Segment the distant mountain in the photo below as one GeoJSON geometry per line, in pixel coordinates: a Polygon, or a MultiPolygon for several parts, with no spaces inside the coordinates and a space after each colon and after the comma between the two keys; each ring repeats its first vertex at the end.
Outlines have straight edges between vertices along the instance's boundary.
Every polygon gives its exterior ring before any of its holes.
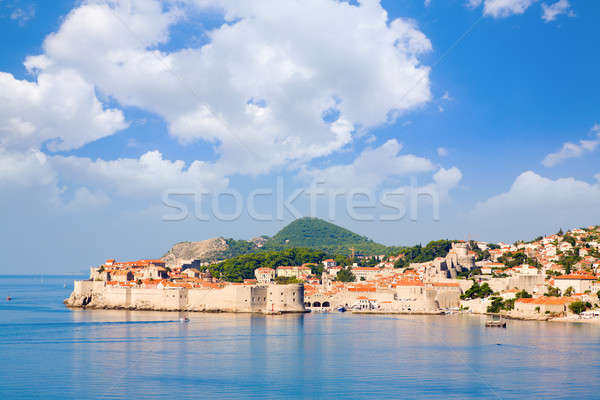
{"type": "Polygon", "coordinates": [[[227,259],[241,255],[255,252],[259,250],[257,244],[252,241],[229,239],[220,237],[196,242],[181,242],[174,245],[161,259],[165,262],[168,267],[177,267],[198,260],[201,262],[213,262],[227,259]]]}
{"type": "Polygon", "coordinates": [[[338,254],[351,254],[353,247],[356,253],[367,254],[385,254],[389,250],[387,246],[379,244],[368,238],[357,234],[347,229],[321,219],[305,217],[296,220],[286,226],[264,244],[264,248],[275,250],[289,248],[308,248],[322,250],[338,254]]]}
{"type": "Polygon", "coordinates": [[[350,255],[353,251],[357,254],[369,255],[386,254],[400,251],[400,247],[390,247],[377,243],[366,237],[321,219],[305,217],[296,220],[289,224],[272,237],[261,236],[248,241],[244,240],[226,239],[221,237],[197,242],[184,242],[175,244],[161,259],[171,268],[197,260],[204,262],[215,262],[246,254],[267,251],[278,251],[293,248],[305,248],[324,251],[332,255],[350,255]]]}

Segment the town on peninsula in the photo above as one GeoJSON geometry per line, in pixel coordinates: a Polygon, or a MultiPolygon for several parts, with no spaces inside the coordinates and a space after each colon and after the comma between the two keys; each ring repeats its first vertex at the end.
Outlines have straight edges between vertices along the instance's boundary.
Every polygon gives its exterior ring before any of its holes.
{"type": "Polygon", "coordinates": [[[492,314],[517,319],[581,321],[600,321],[600,226],[574,229],[511,244],[464,240],[437,240],[424,246],[402,247],[384,246],[331,223],[315,218],[302,218],[293,222],[271,238],[264,236],[247,241],[219,238],[196,242],[178,243],[161,258],[124,262],[109,258],[102,265],[91,267],[89,279],[75,282],[73,291],[65,303],[68,307],[141,310],[257,313],[267,314],[340,311],[370,314],[450,314],[457,313],[492,314]]]}

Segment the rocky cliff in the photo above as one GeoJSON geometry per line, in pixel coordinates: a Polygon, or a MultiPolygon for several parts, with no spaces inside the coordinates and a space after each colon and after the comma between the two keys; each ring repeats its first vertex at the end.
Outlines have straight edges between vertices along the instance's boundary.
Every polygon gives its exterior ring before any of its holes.
{"type": "Polygon", "coordinates": [[[175,244],[160,260],[165,261],[167,267],[171,268],[180,266],[198,259],[210,261],[216,258],[228,249],[227,241],[221,237],[195,242],[183,242],[175,244]]]}

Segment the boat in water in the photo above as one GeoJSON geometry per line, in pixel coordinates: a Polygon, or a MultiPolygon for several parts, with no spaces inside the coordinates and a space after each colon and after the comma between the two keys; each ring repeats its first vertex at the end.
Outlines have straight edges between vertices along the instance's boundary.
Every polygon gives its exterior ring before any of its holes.
{"type": "Polygon", "coordinates": [[[12,299],[11,296],[7,296],[6,300],[9,301],[13,300],[12,299]]]}
{"type": "Polygon", "coordinates": [[[347,311],[345,307],[342,306],[342,307],[337,308],[338,313],[339,312],[343,312],[347,311]]]}
{"type": "Polygon", "coordinates": [[[501,318],[497,316],[493,316],[492,319],[488,319],[485,324],[486,327],[497,327],[506,328],[506,321],[501,318]]]}
{"type": "Polygon", "coordinates": [[[182,323],[187,323],[191,320],[187,317],[183,317],[182,319],[181,317],[179,321],[182,323]]]}

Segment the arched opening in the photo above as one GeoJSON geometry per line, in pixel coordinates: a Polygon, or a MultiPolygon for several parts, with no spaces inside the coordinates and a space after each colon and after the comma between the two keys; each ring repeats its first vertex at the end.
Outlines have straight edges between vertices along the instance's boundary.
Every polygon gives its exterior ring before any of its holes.
{"type": "Polygon", "coordinates": [[[321,307],[321,303],[317,301],[313,302],[313,307],[321,307]]]}
{"type": "Polygon", "coordinates": [[[305,302],[304,305],[306,307],[310,307],[311,305],[311,303],[309,302],[305,302]]]}
{"type": "Polygon", "coordinates": [[[326,302],[323,302],[322,307],[330,307],[330,303],[328,301],[324,301],[326,302]]]}

